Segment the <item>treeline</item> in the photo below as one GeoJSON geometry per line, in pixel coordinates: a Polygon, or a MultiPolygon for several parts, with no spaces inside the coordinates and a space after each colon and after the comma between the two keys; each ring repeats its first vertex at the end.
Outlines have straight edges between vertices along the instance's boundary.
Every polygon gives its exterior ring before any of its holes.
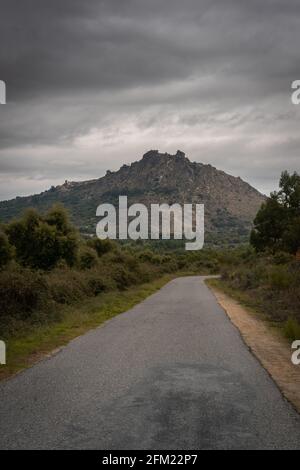
{"type": "Polygon", "coordinates": [[[48,212],[42,215],[35,210],[28,210],[22,218],[1,226],[0,233],[0,334],[1,338],[12,335],[25,328],[29,328],[34,324],[42,324],[59,319],[61,307],[110,291],[127,289],[132,286],[148,282],[167,273],[183,272],[198,273],[215,273],[219,271],[220,260],[218,254],[208,251],[186,253],[179,247],[169,251],[159,251],[144,243],[130,244],[120,244],[111,240],[83,239],[70,221],[67,213],[62,206],[55,206],[48,212]]]}

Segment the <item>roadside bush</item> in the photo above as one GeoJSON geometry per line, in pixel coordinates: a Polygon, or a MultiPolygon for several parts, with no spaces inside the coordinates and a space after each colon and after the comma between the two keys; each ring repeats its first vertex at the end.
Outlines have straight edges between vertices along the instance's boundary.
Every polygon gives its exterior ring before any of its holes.
{"type": "Polygon", "coordinates": [[[289,289],[289,288],[293,283],[293,277],[291,272],[289,272],[288,268],[285,266],[280,265],[278,266],[274,266],[270,269],[269,278],[269,282],[272,289],[284,290],[289,289]]]}
{"type": "Polygon", "coordinates": [[[121,266],[115,266],[113,269],[113,278],[116,283],[118,289],[123,290],[127,288],[131,285],[139,283],[138,277],[135,273],[131,272],[125,267],[120,265],[121,266]]]}
{"type": "Polygon", "coordinates": [[[290,317],[285,323],[283,329],[285,336],[289,339],[293,341],[295,340],[299,340],[300,338],[300,323],[295,319],[290,317]]]}
{"type": "Polygon", "coordinates": [[[264,267],[260,265],[257,265],[252,267],[244,266],[239,267],[235,270],[230,269],[226,270],[223,274],[223,279],[229,281],[232,287],[243,290],[249,290],[254,289],[258,287],[263,283],[266,278],[266,272],[264,267]]]}
{"type": "Polygon", "coordinates": [[[131,270],[136,270],[138,266],[139,262],[138,257],[131,254],[124,249],[123,248],[123,252],[121,249],[117,249],[113,251],[106,254],[102,257],[102,260],[105,264],[110,265],[116,265],[114,264],[124,265],[131,270]]]}
{"type": "Polygon", "coordinates": [[[5,229],[9,240],[9,243],[15,247],[17,260],[20,264],[37,269],[51,269],[61,260],[65,260],[70,267],[75,263],[79,242],[77,234],[74,228],[70,223],[66,211],[61,207],[55,206],[44,216],[40,215],[37,211],[33,209],[27,210],[25,214],[22,218],[7,225],[5,229]]]}
{"type": "MultiPolygon", "coordinates": [[[[300,324],[300,263],[296,261],[294,257],[281,251],[277,254],[265,253],[258,254],[245,260],[238,259],[236,265],[224,265],[222,268],[222,281],[225,285],[241,294],[245,300],[247,304],[252,305],[268,316],[270,320],[285,325],[289,317],[291,317],[300,324]]],[[[285,327],[286,328],[291,327],[289,322],[285,327]]]]}
{"type": "Polygon", "coordinates": [[[49,292],[47,283],[42,275],[38,272],[34,272],[28,269],[24,269],[16,267],[13,267],[0,273],[0,317],[7,317],[14,316],[23,320],[28,319],[34,311],[41,311],[49,308],[53,306],[51,296],[49,292]]]}
{"type": "Polygon", "coordinates": [[[45,276],[49,291],[53,300],[59,304],[69,304],[76,301],[80,300],[91,295],[90,290],[88,286],[87,280],[86,273],[78,270],[72,269],[65,270],[56,268],[45,276]]]}
{"type": "Polygon", "coordinates": [[[13,248],[9,243],[7,235],[1,231],[0,232],[0,269],[7,265],[9,261],[11,261],[13,257],[14,252],[13,248]]]}
{"type": "Polygon", "coordinates": [[[282,251],[278,251],[280,252],[275,253],[273,257],[273,263],[276,265],[280,265],[289,263],[293,260],[293,256],[290,254],[282,251]]]}
{"type": "Polygon", "coordinates": [[[147,262],[152,263],[155,255],[151,250],[144,250],[146,251],[142,251],[139,255],[139,259],[144,262],[147,262]]]}
{"type": "Polygon", "coordinates": [[[197,267],[200,269],[203,269],[210,273],[215,273],[219,272],[220,266],[218,260],[214,259],[209,259],[205,260],[201,260],[197,263],[197,267]]]}
{"type": "Polygon", "coordinates": [[[98,264],[98,257],[96,251],[88,246],[84,246],[80,249],[79,256],[79,267],[82,269],[90,269],[98,264]]]}
{"type": "Polygon", "coordinates": [[[87,243],[88,246],[96,251],[98,256],[100,257],[105,254],[116,249],[117,248],[115,243],[109,239],[103,240],[96,238],[95,238],[88,240],[87,243]]]}
{"type": "Polygon", "coordinates": [[[112,290],[116,287],[114,282],[115,281],[106,279],[100,275],[95,271],[96,272],[90,273],[90,276],[88,280],[88,286],[94,296],[96,296],[103,292],[108,292],[106,291],[112,290]]]}

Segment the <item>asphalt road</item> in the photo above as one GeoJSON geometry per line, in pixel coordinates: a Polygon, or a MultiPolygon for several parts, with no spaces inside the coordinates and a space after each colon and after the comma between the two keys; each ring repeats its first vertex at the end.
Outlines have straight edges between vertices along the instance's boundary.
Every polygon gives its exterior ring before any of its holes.
{"type": "Polygon", "coordinates": [[[133,309],[112,319],[103,326],[76,339],[54,356],[43,361],[12,379],[0,385],[0,448],[119,449],[273,449],[300,449],[300,417],[284,399],[270,377],[248,350],[239,334],[200,277],[177,278],[133,309]]]}

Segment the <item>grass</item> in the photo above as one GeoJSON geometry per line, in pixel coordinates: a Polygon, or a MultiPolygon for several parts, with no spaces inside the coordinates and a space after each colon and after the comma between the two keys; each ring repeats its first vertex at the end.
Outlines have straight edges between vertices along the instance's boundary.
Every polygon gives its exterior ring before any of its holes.
{"type": "Polygon", "coordinates": [[[7,364],[0,366],[0,380],[5,379],[25,368],[29,367],[42,358],[56,349],[65,345],[71,340],[83,334],[89,330],[98,327],[106,321],[123,312],[131,308],[155,292],[177,275],[174,274],[170,275],[166,275],[149,283],[130,288],[125,291],[114,291],[100,295],[96,297],[85,300],[64,308],[62,312],[61,320],[52,324],[43,326],[36,327],[30,332],[23,333],[8,339],[6,342],[7,350],[7,364]]]}
{"type": "Polygon", "coordinates": [[[259,307],[259,303],[255,300],[250,298],[247,294],[240,290],[232,288],[225,283],[219,278],[214,278],[210,279],[206,279],[206,283],[211,286],[219,289],[229,296],[230,296],[242,304],[246,307],[250,308],[257,313],[263,314],[263,311],[259,307]]]}
{"type": "Polygon", "coordinates": [[[242,305],[246,307],[249,312],[265,322],[271,327],[276,329],[282,335],[287,339],[290,340],[300,339],[300,325],[295,319],[291,318],[285,321],[281,322],[276,321],[272,321],[269,315],[267,315],[264,309],[264,305],[255,297],[251,297],[248,293],[238,289],[233,288],[220,279],[207,279],[206,282],[207,284],[220,290],[237,301],[242,305]]]}

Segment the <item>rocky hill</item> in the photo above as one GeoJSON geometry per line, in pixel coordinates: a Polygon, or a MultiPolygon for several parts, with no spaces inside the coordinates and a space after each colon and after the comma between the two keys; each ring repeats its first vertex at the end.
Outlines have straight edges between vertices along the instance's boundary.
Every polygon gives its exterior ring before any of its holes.
{"type": "Polygon", "coordinates": [[[18,197],[12,200],[0,202],[0,222],[6,222],[20,215],[27,207],[34,207],[43,212],[56,202],[64,204],[69,210],[75,224],[84,233],[95,233],[96,219],[95,214],[97,206],[101,203],[109,202],[117,205],[119,195],[127,195],[129,204],[139,202],[148,205],[152,203],[205,203],[206,235],[206,241],[236,243],[244,239],[248,236],[252,221],[258,209],[265,197],[250,185],[239,178],[231,176],[209,165],[190,161],[183,152],[179,151],[173,155],[152,150],[143,155],[142,159],[129,165],[124,165],[116,172],[107,171],[106,175],[98,179],[81,182],[66,182],[60,186],[54,187],[40,194],[27,197],[18,197]]]}

